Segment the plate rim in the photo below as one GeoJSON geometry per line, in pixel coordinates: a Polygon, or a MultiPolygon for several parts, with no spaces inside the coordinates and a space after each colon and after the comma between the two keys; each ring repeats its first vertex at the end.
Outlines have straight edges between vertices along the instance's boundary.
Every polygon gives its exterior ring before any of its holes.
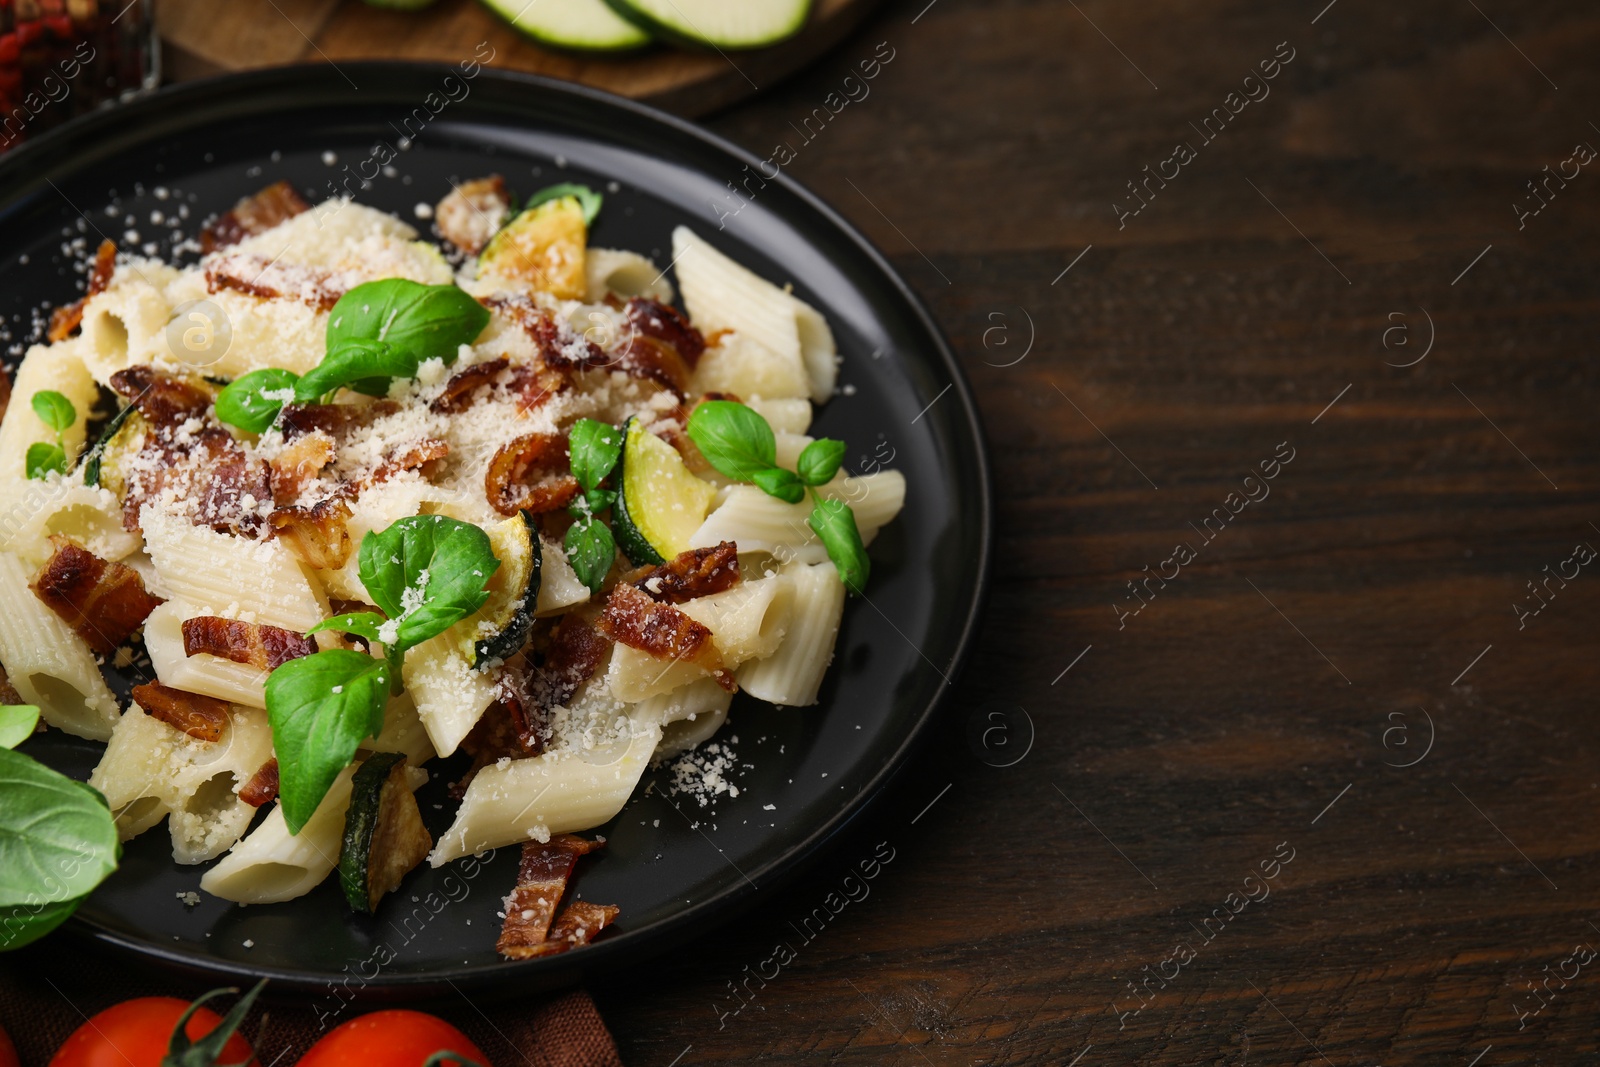
{"type": "MultiPolygon", "coordinates": [[[[955,644],[949,679],[918,712],[913,726],[861,789],[784,853],[746,877],[629,936],[602,940],[578,952],[540,959],[462,965],[401,974],[383,972],[362,982],[357,1000],[430,995],[444,986],[482,987],[493,982],[505,987],[558,986],[609,970],[614,958],[654,957],[695,932],[721,925],[720,918],[769,898],[818,859],[829,843],[867,812],[908,765],[914,751],[926,740],[932,720],[947,704],[970,658],[992,582],[995,527],[993,477],[984,425],[965,372],[937,320],[880,249],[836,209],[785,170],[771,180],[828,223],[878,273],[910,311],[933,351],[915,355],[943,369],[960,404],[959,424],[968,435],[976,474],[978,555],[972,594],[955,644]]],[[[370,60],[344,63],[337,67],[307,64],[232,73],[168,86],[77,117],[24,143],[0,159],[0,218],[62,171],[76,173],[81,165],[62,158],[62,149],[109,127],[122,127],[132,139],[149,113],[175,113],[187,101],[304,88],[347,68],[385,78],[416,78],[456,71],[456,65],[430,61],[370,60]],[[41,166],[28,174],[37,157],[41,166]]],[[[70,934],[163,967],[196,976],[273,980],[268,992],[307,993],[328,986],[336,973],[244,963],[167,948],[74,915],[63,928],[70,934]]],[[[761,162],[753,153],[699,124],[652,106],[585,85],[519,71],[484,66],[475,77],[580,100],[588,107],[622,110],[754,168],[761,162]]]]}

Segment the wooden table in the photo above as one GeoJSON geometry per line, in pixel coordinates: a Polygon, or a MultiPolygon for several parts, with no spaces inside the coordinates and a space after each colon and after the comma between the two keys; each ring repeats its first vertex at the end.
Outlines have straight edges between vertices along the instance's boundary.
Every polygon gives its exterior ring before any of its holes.
{"type": "Polygon", "coordinates": [[[1526,185],[1599,140],[1595,55],[1600,18],[1577,5],[1452,1],[1151,4],[903,0],[886,6],[824,63],[710,124],[760,154],[882,40],[896,51],[884,73],[789,168],[872,235],[924,296],[959,350],[988,421],[999,490],[998,572],[977,651],[943,726],[883,804],[783,895],[659,968],[596,991],[630,1066],[823,1062],[866,1065],[1159,1064],[1495,1065],[1590,1062],[1600,999],[1600,776],[1596,698],[1600,565],[1576,562],[1575,545],[1600,545],[1600,373],[1592,357],[1600,324],[1600,175],[1585,167],[1535,200],[1526,185]],[[883,841],[894,858],[809,940],[796,931],[883,841]],[[1285,41],[1275,79],[1244,82],[1285,41]],[[780,970],[770,961],[780,941],[796,951],[780,970]]]}

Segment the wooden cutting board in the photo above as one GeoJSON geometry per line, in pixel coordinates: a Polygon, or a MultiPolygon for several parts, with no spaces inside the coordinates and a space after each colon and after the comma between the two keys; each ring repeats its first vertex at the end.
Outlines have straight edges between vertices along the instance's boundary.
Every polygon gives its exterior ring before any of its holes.
{"type": "Polygon", "coordinates": [[[494,50],[490,65],[536,73],[593,86],[690,116],[708,113],[767,87],[822,54],[858,24],[878,0],[819,0],[803,32],[770,48],[726,54],[688,52],[661,46],[619,57],[563,52],[537,45],[474,0],[441,0],[422,12],[381,10],[358,0],[163,0],[156,6],[168,79],[179,81],[229,72],[301,62],[384,59],[433,60],[453,63],[474,57],[484,43],[494,50]]]}

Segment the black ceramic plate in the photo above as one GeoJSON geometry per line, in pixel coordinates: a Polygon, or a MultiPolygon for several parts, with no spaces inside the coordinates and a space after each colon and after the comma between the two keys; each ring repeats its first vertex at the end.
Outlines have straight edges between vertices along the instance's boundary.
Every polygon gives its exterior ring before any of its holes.
{"type": "MultiPolygon", "coordinates": [[[[331,984],[377,996],[421,995],[454,984],[511,990],[565,982],[657,952],[726,917],[738,903],[779,883],[862,809],[899,765],[949,686],[968,645],[987,573],[992,508],[980,430],[963,375],[931,319],[876,250],[831,210],[786,177],[747,186],[756,195],[737,212],[729,187],[757,172],[755,158],[680,120],[603,94],[537,78],[438,66],[345,64],[269,71],[183,86],[76,121],[0,161],[0,304],[12,363],[33,334],[36,308],[70,302],[81,289],[69,245],[81,238],[89,252],[107,235],[124,248],[159,241],[161,254],[241,196],[284,177],[315,201],[346,187],[361,201],[412,220],[416,205],[435,203],[454,181],[499,171],[521,195],[557,181],[580,181],[608,191],[593,243],[642,251],[667,264],[671,228],[684,222],[760,274],[786,282],[827,316],[842,352],[841,394],[821,409],[813,432],[846,440],[853,469],[876,461],[905,473],[909,483],[906,511],[874,543],[870,602],[851,602],[820,707],[779,710],[741,696],[719,738],[737,752],[737,795],[702,809],[693,797],[668,795],[669,774],[655,770],[604,833],[610,845],[583,864],[576,889],[584,898],[622,906],[617,929],[589,948],[544,960],[508,964],[494,953],[500,902],[515,881],[516,849],[502,849],[469,877],[456,866],[419,870],[369,918],[351,916],[331,878],[309,896],[285,904],[240,908],[210,897],[189,908],[178,895],[197,888],[201,869],[173,864],[164,827],[131,842],[120,870],[85,903],[69,930],[180,968],[244,977],[272,976],[277,986],[333,997],[331,984]]],[[[53,732],[29,743],[29,752],[85,778],[101,747],[53,732]]],[[[449,824],[448,762],[421,798],[435,834],[449,824]]]]}

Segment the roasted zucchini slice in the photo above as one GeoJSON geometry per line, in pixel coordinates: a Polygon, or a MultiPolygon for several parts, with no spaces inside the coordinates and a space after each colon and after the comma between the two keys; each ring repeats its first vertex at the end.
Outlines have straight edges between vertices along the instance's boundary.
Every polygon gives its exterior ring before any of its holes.
{"type": "Polygon", "coordinates": [[[406,758],[400,753],[380,753],[371,756],[354,772],[339,863],[340,884],[351,907],[358,912],[372,912],[383,895],[398,888],[405,875],[423,861],[434,843],[422,820],[409,780],[406,758]]]}
{"type": "Polygon", "coordinates": [[[494,554],[501,564],[488,583],[489,599],[470,621],[474,642],[470,658],[475,667],[510,658],[523,646],[533,625],[541,583],[542,547],[536,519],[525,511],[489,529],[488,534],[494,554]]]}
{"type": "Polygon", "coordinates": [[[565,196],[538,205],[522,212],[492,237],[479,258],[479,273],[518,283],[534,291],[546,292],[562,299],[584,299],[587,291],[586,268],[587,226],[582,205],[576,196],[565,196]]]}
{"type": "Polygon", "coordinates": [[[138,451],[144,436],[147,422],[131,402],[108,421],[99,439],[85,454],[83,466],[84,484],[90,486],[103,486],[120,496],[125,479],[121,468],[127,457],[138,451]]]}
{"type": "Polygon", "coordinates": [[[717,488],[692,474],[675,448],[643,427],[636,419],[630,419],[624,429],[624,448],[616,483],[621,490],[612,510],[614,538],[634,565],[658,565],[688,549],[690,539],[703,523],[717,488]]]}

